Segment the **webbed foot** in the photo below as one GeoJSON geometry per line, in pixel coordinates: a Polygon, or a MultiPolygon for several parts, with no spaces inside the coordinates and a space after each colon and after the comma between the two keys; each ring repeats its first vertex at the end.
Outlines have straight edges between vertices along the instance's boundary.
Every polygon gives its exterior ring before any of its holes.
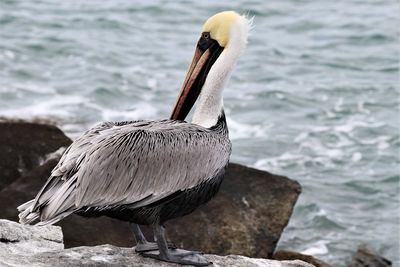
{"type": "Polygon", "coordinates": [[[188,251],[180,249],[174,249],[170,250],[170,249],[165,253],[160,253],[157,251],[150,251],[142,253],[141,254],[142,256],[151,258],[167,262],[176,263],[184,265],[203,266],[207,266],[211,264],[213,264],[206,259],[202,254],[204,254],[203,253],[196,251],[188,251]]]}

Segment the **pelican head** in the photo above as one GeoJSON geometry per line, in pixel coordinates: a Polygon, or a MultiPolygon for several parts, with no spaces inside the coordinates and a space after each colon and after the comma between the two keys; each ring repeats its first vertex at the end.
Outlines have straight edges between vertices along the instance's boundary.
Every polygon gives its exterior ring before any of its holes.
{"type": "Polygon", "coordinates": [[[251,22],[245,17],[233,11],[224,11],[211,16],[203,25],[200,38],[197,44],[194,55],[170,119],[177,120],[184,120],[201,93],[199,106],[197,108],[192,122],[207,126],[211,125],[222,110],[222,92],[223,86],[230,74],[239,56],[246,45],[251,22]]]}

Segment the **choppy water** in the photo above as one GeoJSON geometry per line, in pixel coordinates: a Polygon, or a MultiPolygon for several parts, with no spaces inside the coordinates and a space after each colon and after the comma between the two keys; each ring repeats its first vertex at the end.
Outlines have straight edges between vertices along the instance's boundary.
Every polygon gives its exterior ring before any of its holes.
{"type": "Polygon", "coordinates": [[[399,3],[395,1],[354,0],[322,1],[237,1],[233,3],[217,1],[176,2],[172,4],[165,1],[28,1],[0,0],[0,115],[25,118],[44,117],[54,120],[72,137],[99,121],[150,118],[166,118],[169,114],[194,49],[202,23],[209,15],[222,10],[231,9],[254,15],[255,26],[246,52],[241,59],[225,93],[225,104],[233,145],[232,160],[288,176],[301,182],[303,190],[292,219],[278,246],[313,254],[337,266],[344,266],[360,243],[365,242],[399,265],[399,61],[399,3]]]}

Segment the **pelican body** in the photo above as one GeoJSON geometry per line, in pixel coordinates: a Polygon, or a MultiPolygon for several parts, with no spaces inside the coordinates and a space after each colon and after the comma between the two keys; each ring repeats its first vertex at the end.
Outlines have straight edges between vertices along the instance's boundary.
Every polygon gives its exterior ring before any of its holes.
{"type": "Polygon", "coordinates": [[[67,148],[48,180],[34,199],[18,206],[20,222],[25,224],[39,221],[37,225],[53,224],[73,213],[85,216],[107,216],[131,222],[137,242],[136,250],[144,256],[175,263],[203,266],[210,264],[200,253],[177,249],[166,242],[163,224],[170,219],[187,215],[212,198],[219,190],[229,158],[231,149],[223,106],[222,91],[240,54],[245,47],[250,26],[249,20],[233,11],[225,11],[210,17],[205,23],[186,77],[169,120],[151,121],[146,120],[102,123],[87,131],[67,148]],[[153,225],[156,243],[147,242],[138,225],[153,225]],[[197,100],[197,105],[191,123],[183,121],[197,100]]]}

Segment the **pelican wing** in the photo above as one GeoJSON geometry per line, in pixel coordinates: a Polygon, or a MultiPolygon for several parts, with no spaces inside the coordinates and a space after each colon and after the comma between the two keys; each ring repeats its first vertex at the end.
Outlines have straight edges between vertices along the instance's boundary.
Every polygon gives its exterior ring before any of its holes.
{"type": "Polygon", "coordinates": [[[101,131],[93,140],[79,162],[79,169],[77,173],[75,207],[108,207],[127,204],[138,206],[151,203],[176,192],[186,190],[214,177],[228,162],[230,151],[230,144],[228,138],[222,138],[213,131],[193,124],[173,121],[161,121],[156,122],[144,122],[117,126],[101,131]]]}
{"type": "Polygon", "coordinates": [[[163,121],[139,121],[112,123],[112,122],[103,123],[89,130],[70,145],[52,172],[51,176],[34,200],[28,202],[18,207],[21,223],[30,223],[40,218],[40,225],[55,223],[66,216],[82,208],[106,209],[122,205],[129,205],[133,207],[139,207],[150,204],[170,195],[196,186],[205,181],[214,177],[227,164],[230,153],[230,142],[226,135],[222,134],[223,129],[213,130],[189,123],[167,120],[163,121]]]}

